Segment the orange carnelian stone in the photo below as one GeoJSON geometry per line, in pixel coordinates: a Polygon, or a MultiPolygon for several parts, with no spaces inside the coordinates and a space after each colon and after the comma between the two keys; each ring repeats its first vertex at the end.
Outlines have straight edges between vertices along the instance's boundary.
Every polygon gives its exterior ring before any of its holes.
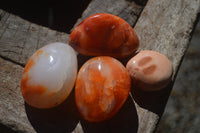
{"type": "Polygon", "coordinates": [[[91,16],[87,18],[74,29],[70,36],[69,43],[72,47],[80,53],[86,55],[93,56],[97,56],[106,55],[116,57],[126,57],[132,54],[137,50],[139,46],[139,42],[138,38],[136,34],[130,25],[124,20],[116,16],[109,14],[104,13],[100,13],[91,16]]]}
{"type": "Polygon", "coordinates": [[[99,56],[101,57],[96,57],[91,59],[84,64],[81,68],[78,74],[76,82],[75,91],[75,95],[76,103],[80,113],[83,117],[85,119],[91,122],[98,122],[106,120],[110,118],[117,113],[126,100],[128,96],[131,86],[131,80],[127,71],[125,67],[117,60],[111,57],[103,56],[99,56]]]}

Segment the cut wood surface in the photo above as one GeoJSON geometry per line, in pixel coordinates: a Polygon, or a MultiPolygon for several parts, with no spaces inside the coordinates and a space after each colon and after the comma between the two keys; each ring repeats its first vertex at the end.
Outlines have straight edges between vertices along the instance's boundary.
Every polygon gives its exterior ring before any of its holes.
{"type": "MultiPolygon", "coordinates": [[[[0,104],[0,123],[6,126],[6,127],[10,127],[14,128],[11,130],[17,131],[34,133],[34,130],[32,126],[30,126],[30,124],[26,115],[24,106],[24,102],[20,92],[20,81],[21,75],[23,71],[23,67],[20,66],[0,58],[0,104]]],[[[1,132],[1,128],[0,130],[1,132]]]]}
{"type": "MultiPolygon", "coordinates": [[[[16,16],[8,13],[0,9],[0,57],[0,85],[0,124],[15,131],[31,133],[38,132],[75,132],[79,133],[86,132],[127,132],[150,133],[154,131],[163,112],[179,67],[184,54],[187,48],[198,12],[199,12],[200,0],[179,0],[175,1],[171,0],[149,0],[140,16],[143,7],[135,4],[129,0],[93,0],[89,5],[75,25],[79,24],[84,19],[92,14],[100,12],[105,12],[117,15],[125,19],[132,27],[136,23],[134,28],[140,39],[140,46],[139,50],[148,49],[157,51],[167,56],[171,61],[173,65],[174,73],[172,82],[167,87],[160,91],[152,92],[143,92],[136,88],[133,88],[126,102],[122,108],[112,119],[102,123],[90,123],[81,119],[75,105],[74,98],[74,91],[67,100],[56,108],[44,110],[36,109],[24,103],[23,99],[20,92],[20,78],[25,64],[30,56],[39,48],[48,43],[58,41],[66,43],[68,42],[69,35],[64,33],[59,32],[31,23],[16,16]]],[[[82,58],[78,55],[79,60],[80,62],[82,58]]]]}
{"type": "Polygon", "coordinates": [[[45,45],[45,44],[57,41],[63,42],[67,43],[69,35],[64,33],[58,32],[32,23],[24,20],[14,15],[12,15],[2,10],[0,10],[1,19],[0,24],[0,48],[1,56],[2,56],[20,64],[26,65],[25,64],[30,56],[39,48],[45,45]]]}
{"type": "Polygon", "coordinates": [[[172,63],[174,72],[171,84],[169,84],[167,88],[162,91],[155,93],[146,93],[138,91],[137,90],[133,92],[135,98],[137,109],[138,113],[139,125],[138,132],[153,132],[157,123],[161,116],[164,110],[168,97],[173,86],[173,83],[177,74],[179,66],[186,50],[191,36],[191,33],[194,27],[194,23],[197,18],[197,15],[199,11],[200,5],[200,0],[179,0],[175,1],[171,0],[149,0],[140,17],[135,27],[135,30],[138,35],[140,39],[140,46],[139,50],[143,50],[145,49],[157,51],[167,56],[172,63]]]}

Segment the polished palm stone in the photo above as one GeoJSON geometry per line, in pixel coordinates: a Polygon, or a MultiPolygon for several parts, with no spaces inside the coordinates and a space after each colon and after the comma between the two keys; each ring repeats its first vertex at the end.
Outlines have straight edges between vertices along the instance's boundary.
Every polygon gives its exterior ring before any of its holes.
{"type": "Polygon", "coordinates": [[[128,96],[131,86],[131,80],[129,75],[125,67],[117,60],[111,57],[105,56],[99,56],[101,57],[96,57],[91,59],[84,64],[81,68],[78,73],[76,82],[75,87],[75,96],[76,104],[80,113],[83,117],[86,120],[92,122],[97,122],[104,121],[110,118],[117,113],[126,100],[128,96]]]}
{"type": "Polygon", "coordinates": [[[30,105],[37,108],[50,108],[58,105],[66,99],[70,93],[73,88],[77,74],[77,57],[75,51],[68,44],[58,43],[53,43],[43,47],[38,50],[31,56],[26,65],[24,69],[21,81],[21,90],[24,100],[30,105]]]}
{"type": "Polygon", "coordinates": [[[138,38],[136,34],[130,25],[124,20],[117,16],[105,13],[98,13],[100,14],[95,14],[87,18],[78,25],[72,32],[70,36],[69,43],[75,50],[84,55],[95,56],[101,56],[103,55],[117,57],[121,58],[122,57],[126,57],[132,54],[137,50],[139,46],[139,42],[138,38]]]}
{"type": "Polygon", "coordinates": [[[172,65],[170,61],[169,61],[167,57],[157,52],[148,50],[145,50],[138,53],[138,54],[131,59],[129,61],[126,66],[127,69],[133,81],[133,85],[138,88],[147,91],[152,91],[159,90],[165,87],[171,80],[172,75],[173,71],[172,65]]]}

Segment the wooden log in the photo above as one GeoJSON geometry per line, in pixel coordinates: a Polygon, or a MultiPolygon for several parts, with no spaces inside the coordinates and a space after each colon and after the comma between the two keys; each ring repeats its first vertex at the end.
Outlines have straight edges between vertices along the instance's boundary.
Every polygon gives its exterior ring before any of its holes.
{"type": "Polygon", "coordinates": [[[139,123],[138,132],[153,132],[163,112],[169,95],[176,77],[177,73],[186,50],[188,46],[189,41],[191,37],[191,33],[194,27],[195,20],[197,19],[197,15],[199,11],[200,7],[200,0],[193,0],[189,1],[185,0],[179,0],[175,1],[171,0],[149,0],[140,17],[135,27],[135,30],[138,35],[140,39],[140,46],[139,50],[145,50],[145,49],[157,51],[165,55],[169,58],[173,65],[173,69],[174,71],[172,81],[165,89],[159,92],[154,93],[142,92],[136,89],[133,93],[136,103],[136,107],[138,114],[139,123]]]}
{"type": "Polygon", "coordinates": [[[65,33],[58,32],[45,27],[40,26],[24,20],[14,15],[10,15],[10,14],[0,9],[0,14],[1,18],[0,25],[0,52],[2,57],[9,59],[19,64],[25,65],[25,64],[30,56],[39,48],[49,43],[58,41],[62,42],[67,43],[69,35],[65,33]]]}
{"type": "MultiPolygon", "coordinates": [[[[0,60],[0,107],[0,123],[7,127],[12,127],[12,130],[22,132],[27,132],[33,133],[35,132],[32,126],[30,126],[30,124],[26,115],[24,106],[24,102],[20,92],[20,81],[21,75],[23,71],[23,67],[2,59],[1,57],[0,60]]],[[[0,130],[1,132],[1,128],[0,130]]]]}
{"type": "MultiPolygon", "coordinates": [[[[77,110],[73,102],[73,92],[70,96],[64,103],[54,109],[46,110],[39,110],[23,104],[23,100],[20,93],[20,78],[23,68],[17,64],[24,65],[29,57],[40,47],[52,41],[58,41],[67,42],[69,35],[48,29],[28,22],[16,16],[10,14],[0,9],[0,14],[1,18],[0,23],[0,56],[4,58],[0,60],[1,79],[0,80],[0,106],[1,110],[0,117],[0,123],[11,128],[16,131],[29,132],[35,132],[33,128],[38,132],[52,132],[56,129],[60,129],[59,132],[68,132],[72,131],[77,132],[139,132],[153,132],[155,129],[164,109],[174,81],[177,72],[190,38],[190,34],[199,9],[200,1],[193,0],[189,1],[183,0],[176,1],[154,0],[149,0],[135,27],[136,32],[140,39],[140,50],[145,49],[151,49],[157,51],[166,55],[172,62],[174,70],[174,74],[173,81],[166,88],[161,91],[153,92],[144,92],[134,88],[127,101],[118,114],[110,120],[103,123],[94,124],[86,122],[79,117],[77,110]],[[64,115],[67,111],[72,117],[64,115]],[[9,61],[12,61],[18,64],[9,63],[9,61]],[[52,119],[48,118],[52,115],[52,119]],[[62,125],[62,122],[67,124],[62,125]],[[11,84],[8,83],[12,80],[11,84]],[[64,109],[65,106],[68,110],[64,109]]],[[[92,4],[91,4],[84,13],[82,18],[78,21],[76,25],[85,17],[90,15],[87,11],[92,4]]],[[[132,14],[131,15],[128,10],[127,15],[130,19],[124,19],[134,23],[131,19],[132,14]]],[[[108,13],[116,14],[113,12],[122,6],[114,9],[114,4],[111,3],[114,11],[108,13]]],[[[96,7],[90,9],[90,13],[95,13],[96,7]]],[[[133,7],[129,4],[128,9],[133,7]]],[[[107,9],[109,11],[110,6],[108,6],[107,9]]],[[[94,0],[97,2],[102,3],[96,0],[94,0]]],[[[129,1],[123,1],[126,3],[129,1]]]]}

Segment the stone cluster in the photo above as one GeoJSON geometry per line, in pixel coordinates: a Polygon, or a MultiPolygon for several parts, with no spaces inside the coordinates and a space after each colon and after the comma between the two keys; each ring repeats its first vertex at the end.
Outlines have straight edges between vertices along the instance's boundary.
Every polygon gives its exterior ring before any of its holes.
{"type": "Polygon", "coordinates": [[[138,49],[139,45],[139,40],[136,34],[130,25],[124,20],[114,15],[103,13],[99,13],[88,17],[75,28],[70,35],[69,44],[57,43],[50,44],[45,46],[40,49],[30,58],[25,67],[21,81],[21,91],[24,98],[27,103],[37,108],[49,108],[57,106],[67,98],[75,85],[75,98],[76,104],[80,113],[83,118],[91,122],[98,122],[108,120],[118,112],[127,99],[132,85],[135,87],[145,91],[153,91],[161,89],[167,85],[171,79],[172,73],[172,66],[169,60],[162,54],[150,50],[140,51],[137,55],[133,56],[138,49]],[[73,48],[79,53],[88,56],[97,56],[90,59],[82,65],[77,75],[77,57],[73,48]],[[116,59],[122,59],[125,57],[133,57],[133,58],[128,61],[126,67],[119,61],[116,59]]]}

